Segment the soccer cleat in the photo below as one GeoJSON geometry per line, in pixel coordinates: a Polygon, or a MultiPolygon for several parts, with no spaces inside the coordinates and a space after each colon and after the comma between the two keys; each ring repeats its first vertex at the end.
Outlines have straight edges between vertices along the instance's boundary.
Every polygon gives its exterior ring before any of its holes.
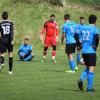
{"type": "Polygon", "coordinates": [[[43,63],[47,60],[44,59],[42,59],[41,62],[43,63]]]}
{"type": "Polygon", "coordinates": [[[77,65],[75,68],[75,71],[79,70],[78,69],[77,65]]]}
{"type": "Polygon", "coordinates": [[[83,83],[80,79],[78,82],[78,86],[81,91],[83,91],[83,83]]]}
{"type": "Polygon", "coordinates": [[[87,89],[87,92],[95,92],[95,89],[87,89]]]}
{"type": "Polygon", "coordinates": [[[56,63],[56,60],[54,59],[52,59],[52,63],[56,64],[54,63],[56,63]]]}
{"type": "Polygon", "coordinates": [[[70,70],[66,70],[66,73],[75,73],[75,71],[70,70]]]}
{"type": "Polygon", "coordinates": [[[1,71],[5,64],[4,63],[0,65],[0,71],[1,71]]]}
{"type": "Polygon", "coordinates": [[[12,71],[9,71],[8,74],[11,75],[13,74],[12,71]]]}

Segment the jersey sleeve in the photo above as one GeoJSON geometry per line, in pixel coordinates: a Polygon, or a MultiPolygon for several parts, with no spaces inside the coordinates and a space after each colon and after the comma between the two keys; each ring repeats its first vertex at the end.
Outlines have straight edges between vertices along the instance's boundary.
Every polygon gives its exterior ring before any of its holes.
{"type": "Polygon", "coordinates": [[[29,49],[31,52],[32,50],[32,46],[30,44],[29,49]]]}
{"type": "Polygon", "coordinates": [[[96,26],[95,30],[95,34],[100,34],[100,32],[98,28],[96,26]]]}

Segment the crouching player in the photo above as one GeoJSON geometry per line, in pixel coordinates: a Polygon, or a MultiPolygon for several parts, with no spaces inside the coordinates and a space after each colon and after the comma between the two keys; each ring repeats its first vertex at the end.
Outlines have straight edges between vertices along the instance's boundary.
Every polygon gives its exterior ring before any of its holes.
{"type": "Polygon", "coordinates": [[[79,82],[78,80],[78,85],[80,90],[83,91],[83,84],[85,79],[87,78],[88,83],[87,84],[87,92],[94,92],[95,90],[93,88],[94,72],[94,71],[96,64],[96,50],[98,46],[99,42],[99,31],[97,27],[96,28],[96,23],[97,17],[94,15],[90,15],[89,18],[89,25],[85,25],[82,29],[81,33],[82,35],[82,54],[85,64],[86,68],[85,69],[82,73],[79,82]]]}
{"type": "Polygon", "coordinates": [[[48,47],[52,46],[53,50],[52,51],[52,62],[55,63],[56,62],[55,58],[56,54],[56,47],[58,40],[58,26],[56,22],[55,21],[55,15],[52,14],[50,17],[50,20],[46,22],[45,23],[40,35],[40,39],[42,43],[43,41],[43,34],[46,33],[45,36],[44,49],[43,53],[43,57],[42,62],[45,62],[47,53],[48,47]]]}
{"type": "Polygon", "coordinates": [[[2,17],[3,21],[0,22],[0,31],[1,35],[0,40],[0,72],[1,70],[4,66],[4,56],[6,51],[8,50],[9,60],[9,72],[7,73],[12,74],[13,60],[13,39],[14,29],[13,22],[9,21],[8,18],[8,13],[9,12],[5,11],[2,13],[2,17]]]}
{"type": "Polygon", "coordinates": [[[29,39],[27,38],[24,39],[24,44],[20,46],[18,53],[20,60],[25,61],[31,61],[33,59],[34,55],[32,53],[32,47],[29,43],[29,39]]]}

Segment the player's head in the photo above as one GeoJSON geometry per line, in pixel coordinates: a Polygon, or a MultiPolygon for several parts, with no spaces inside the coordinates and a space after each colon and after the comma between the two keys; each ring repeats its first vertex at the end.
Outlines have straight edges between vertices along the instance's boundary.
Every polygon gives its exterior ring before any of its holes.
{"type": "Polygon", "coordinates": [[[28,45],[29,44],[29,40],[30,39],[26,38],[24,40],[24,45],[28,45]]]}
{"type": "Polygon", "coordinates": [[[84,17],[80,17],[80,24],[84,24],[85,22],[85,18],[84,17]]]}
{"type": "Polygon", "coordinates": [[[55,19],[55,15],[53,14],[51,15],[50,16],[50,21],[52,21],[52,23],[55,19]]]}
{"type": "Polygon", "coordinates": [[[64,16],[64,20],[70,20],[70,15],[69,14],[65,14],[64,16]]]}
{"type": "Polygon", "coordinates": [[[89,16],[89,23],[91,24],[95,24],[97,19],[97,16],[92,14],[89,16]]]}
{"type": "Polygon", "coordinates": [[[5,10],[2,14],[2,19],[7,20],[8,18],[8,12],[6,11],[5,10]]]}

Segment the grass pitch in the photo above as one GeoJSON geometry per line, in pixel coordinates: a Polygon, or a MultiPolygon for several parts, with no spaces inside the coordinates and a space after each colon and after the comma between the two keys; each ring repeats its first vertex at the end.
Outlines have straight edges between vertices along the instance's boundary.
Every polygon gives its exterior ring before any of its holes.
{"type": "Polygon", "coordinates": [[[95,72],[95,77],[94,86],[96,90],[96,92],[92,93],[87,93],[86,90],[86,86],[87,82],[84,83],[84,92],[79,91],[77,84],[77,80],[78,80],[81,73],[85,66],[81,65],[78,71],[74,74],[69,74],[65,72],[67,68],[68,69],[69,69],[68,60],[65,54],[64,55],[64,51],[60,50],[57,51],[57,62],[56,64],[52,64],[51,59],[51,55],[50,50],[49,50],[47,59],[45,63],[41,63],[42,54],[39,50],[35,52],[35,56],[36,55],[34,60],[30,62],[24,62],[18,61],[18,57],[15,53],[14,58],[14,64],[13,75],[8,75],[7,58],[6,56],[5,63],[6,64],[4,68],[0,74],[0,100],[85,100],[99,100],[100,98],[100,73],[99,75],[100,66],[99,68],[100,63],[99,59],[100,55],[98,51],[98,57],[97,66],[95,72]]]}

